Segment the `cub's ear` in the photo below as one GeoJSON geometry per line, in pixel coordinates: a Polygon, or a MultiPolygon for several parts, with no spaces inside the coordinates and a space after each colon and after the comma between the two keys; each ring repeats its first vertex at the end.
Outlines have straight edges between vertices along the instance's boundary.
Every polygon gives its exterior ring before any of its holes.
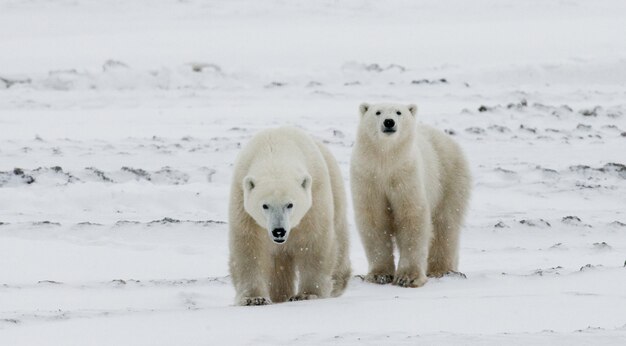
{"type": "Polygon", "coordinates": [[[414,104],[410,104],[407,106],[412,115],[415,116],[417,113],[417,106],[414,104]]]}
{"type": "Polygon", "coordinates": [[[362,103],[359,107],[360,115],[362,116],[369,110],[370,106],[370,104],[366,103],[362,103]]]}
{"type": "Polygon", "coordinates": [[[243,181],[243,187],[244,191],[248,191],[248,192],[255,188],[256,185],[255,180],[254,178],[250,176],[246,176],[243,181]]]}
{"type": "Polygon", "coordinates": [[[312,178],[311,176],[307,174],[302,178],[301,183],[302,188],[303,188],[306,190],[310,189],[312,182],[312,178]]]}

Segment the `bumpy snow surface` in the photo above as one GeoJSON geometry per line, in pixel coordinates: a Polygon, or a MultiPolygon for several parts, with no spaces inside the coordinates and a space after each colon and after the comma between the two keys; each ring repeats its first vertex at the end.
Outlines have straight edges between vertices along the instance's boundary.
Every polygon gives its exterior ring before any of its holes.
{"type": "MultiPolygon", "coordinates": [[[[0,345],[185,345],[520,344],[626,344],[626,21],[626,3],[620,0],[476,1],[304,1],[187,1],[4,0],[0,6],[0,345]],[[241,145],[260,129],[287,124],[301,127],[326,143],[338,159],[347,183],[349,159],[358,120],[358,104],[362,102],[417,102],[420,120],[448,132],[466,150],[474,177],[472,205],[463,231],[460,270],[468,276],[433,279],[418,290],[370,284],[355,276],[342,298],[254,307],[234,307],[234,291],[227,271],[227,205],[232,164],[241,145]]],[[[355,275],[366,274],[367,264],[350,211],[351,258],[355,275]]]]}

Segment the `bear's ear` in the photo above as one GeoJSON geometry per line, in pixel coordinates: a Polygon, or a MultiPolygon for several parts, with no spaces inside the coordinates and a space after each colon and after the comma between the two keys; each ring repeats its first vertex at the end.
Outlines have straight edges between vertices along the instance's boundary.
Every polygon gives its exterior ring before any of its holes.
{"type": "Polygon", "coordinates": [[[366,103],[362,103],[359,107],[360,115],[362,116],[369,110],[370,106],[370,104],[366,103]]]}
{"type": "Polygon", "coordinates": [[[255,182],[254,178],[250,176],[246,176],[243,181],[243,189],[248,192],[252,190],[255,186],[256,185],[255,182]]]}
{"type": "Polygon", "coordinates": [[[412,115],[415,116],[417,112],[417,106],[414,104],[410,104],[407,106],[412,115]]]}
{"type": "Polygon", "coordinates": [[[301,182],[301,186],[306,190],[310,189],[312,181],[312,179],[310,175],[306,175],[302,178],[301,182]]]}

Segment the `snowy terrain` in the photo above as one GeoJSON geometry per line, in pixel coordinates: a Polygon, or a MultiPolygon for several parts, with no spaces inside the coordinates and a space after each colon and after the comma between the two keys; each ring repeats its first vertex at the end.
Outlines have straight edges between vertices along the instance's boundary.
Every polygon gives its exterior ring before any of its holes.
{"type": "MultiPolygon", "coordinates": [[[[626,27],[626,2],[569,0],[326,1],[82,0],[0,0],[0,341],[0,345],[204,345],[500,344],[626,345],[626,27]],[[415,102],[422,121],[450,133],[465,148],[474,176],[473,200],[462,238],[461,269],[468,277],[432,279],[422,288],[410,289],[369,284],[356,277],[341,298],[237,308],[227,268],[227,203],[232,163],[242,143],[260,129],[286,124],[300,126],[327,143],[337,158],[347,181],[349,159],[358,120],[358,104],[364,101],[415,102]]],[[[366,274],[367,264],[351,215],[351,257],[355,275],[366,274]]]]}

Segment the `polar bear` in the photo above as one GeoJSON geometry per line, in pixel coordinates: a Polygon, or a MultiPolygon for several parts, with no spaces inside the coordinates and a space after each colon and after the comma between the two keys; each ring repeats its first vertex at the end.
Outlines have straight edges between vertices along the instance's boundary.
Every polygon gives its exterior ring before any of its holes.
{"type": "Polygon", "coordinates": [[[467,162],[459,146],[444,133],[428,126],[416,123],[416,105],[372,104],[363,103],[360,107],[361,116],[351,160],[351,186],[356,223],[370,265],[366,281],[383,284],[391,282],[402,287],[419,287],[426,283],[428,276],[439,277],[449,272],[456,272],[458,268],[459,233],[469,199],[471,179],[467,162]],[[394,240],[397,247],[399,258],[396,270],[394,259],[394,240]]]}
{"type": "Polygon", "coordinates": [[[253,137],[240,153],[235,164],[230,196],[229,219],[230,273],[237,293],[236,305],[264,305],[268,303],[340,296],[346,288],[351,272],[349,258],[345,190],[339,166],[329,150],[299,129],[290,126],[262,131],[253,137]],[[296,277],[299,282],[296,294],[296,277]]]}

